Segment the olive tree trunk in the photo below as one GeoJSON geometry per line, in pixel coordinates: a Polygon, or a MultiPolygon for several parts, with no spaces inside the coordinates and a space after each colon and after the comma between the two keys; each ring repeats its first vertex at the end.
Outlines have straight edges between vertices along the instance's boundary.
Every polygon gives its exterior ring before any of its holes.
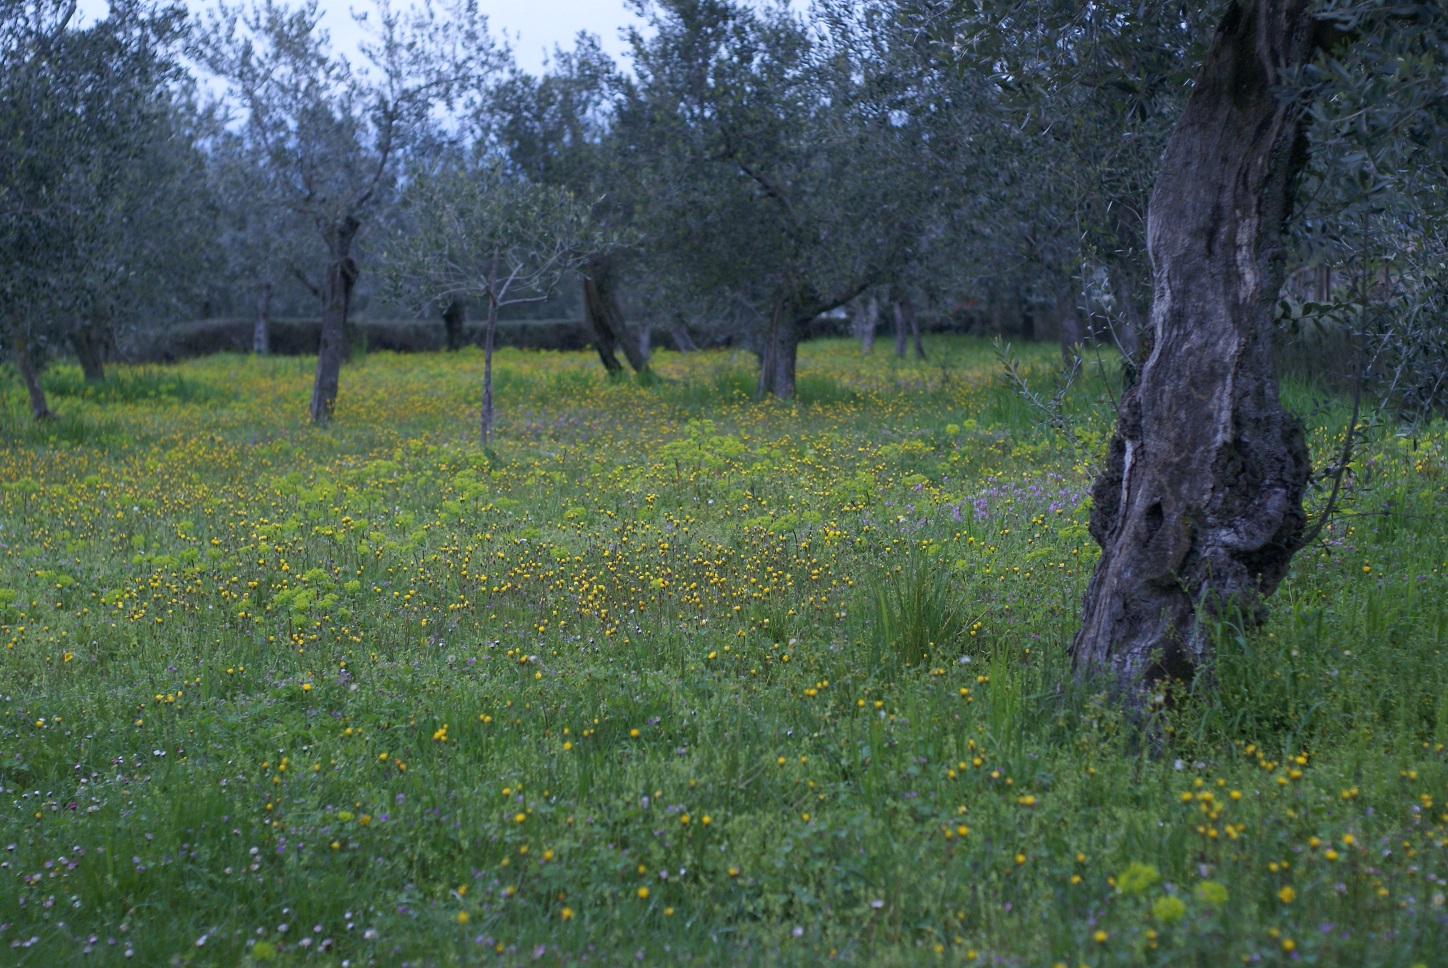
{"type": "Polygon", "coordinates": [[[856,334],[860,340],[863,353],[868,354],[872,352],[878,323],[879,311],[878,299],[872,296],[864,305],[856,307],[855,328],[856,334]]]}
{"type": "Polygon", "coordinates": [[[52,418],[54,414],[50,409],[30,350],[27,329],[18,310],[12,312],[10,322],[11,341],[17,369],[27,390],[32,413],[35,420],[40,421],[52,418]]]}
{"type": "Polygon", "coordinates": [[[584,278],[584,309],[592,341],[606,369],[612,374],[621,372],[622,368],[614,354],[621,348],[631,368],[640,374],[648,369],[648,359],[640,353],[639,345],[629,339],[622,309],[619,303],[613,269],[604,259],[593,259],[586,268],[584,278]]]}
{"type": "Polygon", "coordinates": [[[1211,662],[1211,625],[1218,620],[1261,623],[1265,599],[1282,581],[1304,530],[1302,499],[1310,467],[1301,423],[1280,404],[1273,354],[1273,310],[1284,276],[1283,232],[1305,146],[1298,108],[1273,92],[1284,72],[1307,61],[1315,48],[1310,0],[1236,0],[1228,5],[1196,80],[1195,87],[1164,153],[1148,216],[1148,245],[1154,272],[1154,300],[1139,378],[1123,395],[1106,465],[1094,486],[1091,531],[1104,550],[1086,591],[1082,624],[1071,648],[1077,670],[1107,669],[1133,705],[1163,677],[1187,679],[1211,662]]]}
{"type": "Polygon", "coordinates": [[[685,325],[679,320],[670,332],[677,350],[681,353],[695,352],[698,348],[685,325]]]}
{"type": "Polygon", "coordinates": [[[340,368],[346,353],[346,326],[351,297],[359,274],[358,266],[351,256],[351,248],[361,224],[357,219],[350,217],[328,227],[324,234],[331,256],[324,289],[320,340],[316,373],[309,411],[311,422],[323,425],[331,420],[339,385],[340,368]]]}
{"type": "Polygon", "coordinates": [[[801,331],[813,315],[802,315],[792,306],[785,304],[777,307],[771,314],[760,355],[760,369],[757,390],[759,396],[771,395],[783,399],[794,398],[796,381],[797,354],[801,331]]]}
{"type": "Polygon", "coordinates": [[[90,316],[79,320],[69,334],[69,341],[83,372],[84,381],[89,384],[98,384],[105,380],[105,362],[114,338],[109,318],[103,311],[97,311],[90,316]]]}

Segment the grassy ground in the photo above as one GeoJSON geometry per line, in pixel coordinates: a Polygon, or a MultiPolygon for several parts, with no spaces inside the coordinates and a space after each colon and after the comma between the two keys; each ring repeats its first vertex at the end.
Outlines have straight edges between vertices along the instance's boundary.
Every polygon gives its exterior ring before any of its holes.
{"type": "MultiPolygon", "coordinates": [[[[1448,945],[1448,661],[1448,428],[1405,439],[1380,428],[1354,463],[1342,515],[1296,563],[1261,633],[1220,631],[1218,675],[1179,700],[1146,742],[1091,686],[1072,681],[1064,654],[1095,551],[1085,529],[1089,465],[1110,432],[1110,406],[1098,377],[1067,398],[1081,444],[1044,427],[1003,381],[988,346],[936,339],[928,365],[899,364],[844,342],[806,345],[798,403],[753,403],[747,357],[659,354],[661,384],[608,383],[587,355],[501,353],[497,395],[502,430],[490,452],[472,443],[480,357],[372,355],[345,371],[335,426],[323,432],[304,425],[308,360],[215,358],[166,369],[119,369],[98,389],[62,368],[50,375],[58,421],[32,428],[13,380],[0,399],[0,957],[6,964],[468,964],[494,962],[1005,964],[1440,964],[1448,945]]],[[[1294,388],[1319,461],[1340,442],[1347,409],[1294,388]]],[[[1045,383],[1051,354],[1025,356],[1045,383]]]]}

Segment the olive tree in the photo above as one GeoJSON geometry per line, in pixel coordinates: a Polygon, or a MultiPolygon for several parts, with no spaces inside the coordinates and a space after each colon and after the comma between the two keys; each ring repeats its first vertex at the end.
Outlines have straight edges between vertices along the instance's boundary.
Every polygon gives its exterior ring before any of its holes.
{"type": "Polygon", "coordinates": [[[115,0],[105,19],[83,29],[71,25],[74,3],[5,3],[0,21],[0,42],[7,66],[0,79],[0,286],[7,306],[6,335],[37,419],[51,414],[38,376],[38,353],[54,352],[70,339],[86,364],[87,378],[99,378],[99,348],[107,340],[116,312],[159,299],[165,268],[189,247],[174,242],[182,233],[158,224],[165,204],[197,165],[174,85],[179,73],[175,58],[185,13],[135,0],[115,0]]]}
{"type": "MultiPolygon", "coordinates": [[[[613,125],[613,110],[624,81],[594,36],[581,35],[571,50],[556,50],[548,70],[538,77],[516,69],[492,91],[486,118],[479,118],[479,134],[492,137],[505,152],[510,166],[534,183],[558,187],[593,202],[595,224],[614,226],[616,234],[629,224],[635,205],[635,185],[613,125]]],[[[604,366],[612,375],[623,372],[616,353],[621,349],[630,367],[639,374],[649,369],[647,357],[630,333],[624,317],[619,292],[625,278],[629,253],[627,247],[617,246],[607,252],[586,253],[581,270],[585,319],[591,340],[604,366]]]]}
{"type": "Polygon", "coordinates": [[[464,299],[480,302],[485,308],[484,360],[479,434],[483,445],[489,442],[494,422],[492,367],[498,312],[504,306],[547,300],[567,272],[579,269],[589,253],[606,249],[606,242],[590,226],[589,207],[559,187],[534,185],[491,166],[473,167],[454,162],[435,174],[421,174],[408,187],[404,201],[416,230],[392,239],[385,257],[396,290],[440,306],[464,299]]]}
{"type": "Polygon", "coordinates": [[[759,394],[794,395],[798,343],[807,324],[887,278],[892,267],[907,258],[952,182],[948,176],[951,140],[930,136],[943,112],[922,109],[915,82],[871,56],[872,31],[887,31],[891,22],[839,19],[832,29],[814,29],[781,5],[757,9],[735,0],[668,0],[640,5],[654,32],[631,37],[636,74],[620,104],[617,125],[639,179],[637,224],[645,240],[648,268],[643,281],[681,312],[703,305],[753,321],[751,336],[760,358],[759,394]]]}
{"type": "Polygon", "coordinates": [[[359,69],[331,50],[317,0],[306,0],[295,9],[275,0],[257,0],[248,8],[221,3],[196,44],[203,64],[226,83],[230,94],[246,111],[244,135],[265,167],[267,194],[255,203],[284,205],[311,224],[324,252],[321,338],[309,415],[315,424],[331,420],[345,348],[346,320],[361,267],[354,256],[356,242],[367,221],[389,199],[401,153],[430,134],[434,109],[447,108],[495,63],[496,52],[473,0],[462,0],[440,17],[429,2],[402,12],[379,0],[373,10],[353,16],[374,33],[361,47],[367,66],[359,69]]]}
{"type": "MultiPolygon", "coordinates": [[[[1211,663],[1211,625],[1220,619],[1252,627],[1264,618],[1264,599],[1277,588],[1307,536],[1303,500],[1311,469],[1302,424],[1280,401],[1274,346],[1277,306],[1285,275],[1288,229],[1299,175],[1308,156],[1306,88],[1300,82],[1314,64],[1329,63],[1365,31],[1429,31],[1436,39],[1429,49],[1442,59],[1444,20],[1435,3],[1398,8],[1374,2],[1313,3],[1308,0],[1232,0],[1226,5],[1164,154],[1148,211],[1147,233],[1154,278],[1151,326],[1139,377],[1120,400],[1117,426],[1102,473],[1094,485],[1091,532],[1104,549],[1086,591],[1082,624],[1071,649],[1079,668],[1108,670],[1125,693],[1140,699],[1144,690],[1163,678],[1187,679],[1211,663]]],[[[1429,87],[1441,84],[1441,62],[1423,77],[1429,87]]]]}

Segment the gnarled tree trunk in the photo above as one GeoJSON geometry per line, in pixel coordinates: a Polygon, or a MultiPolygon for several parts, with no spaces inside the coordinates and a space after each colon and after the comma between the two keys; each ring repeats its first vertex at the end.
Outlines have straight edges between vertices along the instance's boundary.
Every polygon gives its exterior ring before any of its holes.
{"type": "Polygon", "coordinates": [[[783,399],[794,398],[796,382],[797,353],[801,330],[813,319],[813,314],[804,312],[792,304],[783,303],[776,306],[771,315],[760,356],[760,371],[757,390],[759,396],[771,395],[783,399]]]}
{"type": "Polygon", "coordinates": [[[918,319],[913,302],[908,291],[902,287],[898,287],[891,293],[893,319],[895,327],[895,353],[898,358],[905,358],[909,344],[913,340],[916,358],[921,361],[925,360],[918,319]]]}
{"type": "Polygon", "coordinates": [[[671,331],[671,335],[678,351],[682,353],[692,352],[698,349],[681,317],[679,317],[671,331]]]}
{"type": "Polygon", "coordinates": [[[69,334],[69,341],[81,366],[85,382],[92,384],[103,382],[105,378],[105,362],[111,348],[114,344],[114,336],[109,318],[103,310],[98,310],[89,317],[79,320],[69,334]]]}
{"type": "Polygon", "coordinates": [[[638,374],[648,369],[648,360],[640,354],[638,345],[630,341],[616,289],[613,270],[606,260],[594,259],[589,262],[584,274],[584,303],[585,313],[593,343],[606,369],[612,374],[622,370],[614,354],[621,347],[631,368],[638,374]]]}
{"type": "Polygon", "coordinates": [[[29,346],[29,334],[18,310],[12,310],[10,324],[11,341],[17,368],[27,389],[33,417],[38,421],[49,419],[54,416],[48,405],[29,346]]]}
{"type": "Polygon", "coordinates": [[[1107,464],[1094,487],[1091,532],[1104,549],[1086,592],[1082,625],[1071,648],[1078,670],[1106,668],[1134,703],[1141,701],[1143,689],[1165,677],[1186,678],[1211,661],[1209,625],[1216,619],[1261,622],[1264,598],[1277,589],[1300,542],[1305,521],[1301,503],[1310,467],[1301,423],[1280,404],[1272,350],[1273,309],[1284,277],[1283,231],[1305,145],[1297,106],[1280,100],[1274,90],[1286,71],[1307,61],[1315,49],[1310,0],[1236,0],[1228,6],[1162,161],[1148,216],[1148,243],[1155,275],[1150,337],[1137,381],[1124,393],[1107,464]]]}
{"type": "Polygon", "coordinates": [[[329,227],[325,235],[332,258],[327,273],[323,299],[321,334],[315,380],[309,413],[312,423],[325,424],[331,420],[339,385],[340,368],[346,353],[345,338],[350,299],[360,271],[350,252],[361,222],[349,217],[329,227]]]}
{"type": "Polygon", "coordinates": [[[877,298],[872,296],[861,306],[857,306],[855,324],[856,334],[860,340],[863,353],[867,354],[872,353],[878,323],[879,311],[879,303],[877,298]]]}

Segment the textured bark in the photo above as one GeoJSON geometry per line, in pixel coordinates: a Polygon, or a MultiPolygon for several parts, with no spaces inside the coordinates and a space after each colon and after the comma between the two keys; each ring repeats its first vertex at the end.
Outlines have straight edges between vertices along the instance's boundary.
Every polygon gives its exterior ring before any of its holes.
{"type": "Polygon", "coordinates": [[[687,327],[680,323],[672,329],[671,334],[676,347],[680,353],[694,352],[698,348],[689,333],[687,327]]]}
{"type": "Polygon", "coordinates": [[[80,365],[86,382],[92,384],[103,382],[105,378],[105,362],[114,344],[114,334],[108,317],[102,312],[96,312],[86,319],[79,320],[69,335],[69,341],[80,365]]]}
{"type": "Polygon", "coordinates": [[[1272,351],[1273,310],[1284,276],[1283,231],[1305,145],[1298,110],[1273,94],[1285,70],[1304,63],[1315,50],[1309,0],[1241,0],[1229,4],[1163,158],[1148,217],[1148,243],[1155,275],[1150,337],[1137,381],[1124,393],[1106,466],[1094,487],[1091,532],[1104,549],[1086,592],[1082,625],[1071,648],[1078,670],[1107,668],[1125,693],[1139,703],[1144,688],[1165,677],[1186,678],[1211,663],[1209,625],[1218,619],[1256,624],[1264,617],[1263,601],[1284,578],[1305,526],[1302,501],[1310,466],[1301,423],[1280,405],[1272,351]]]}
{"type": "Polygon", "coordinates": [[[812,318],[812,314],[803,315],[786,303],[777,307],[771,315],[760,357],[760,371],[757,390],[759,396],[771,395],[783,399],[793,398],[795,392],[797,353],[800,331],[812,318]]]}
{"type": "Polygon", "coordinates": [[[918,315],[915,310],[913,303],[907,293],[902,303],[906,315],[916,357],[920,361],[926,361],[926,354],[924,349],[918,315]]]}
{"type": "Polygon", "coordinates": [[[902,288],[897,288],[891,293],[893,319],[895,327],[895,352],[897,357],[903,359],[907,354],[908,348],[912,340],[917,360],[923,361],[925,357],[920,331],[918,318],[909,292],[902,288]]]}
{"type": "Polygon", "coordinates": [[[464,323],[466,315],[464,303],[458,299],[450,299],[443,310],[442,315],[446,336],[446,344],[448,351],[455,352],[461,349],[465,341],[464,323]]]}
{"type": "Polygon", "coordinates": [[[908,324],[900,300],[897,298],[892,300],[892,319],[894,326],[894,352],[897,358],[904,359],[908,348],[908,324]]]}
{"type": "Polygon", "coordinates": [[[879,318],[879,306],[878,299],[872,296],[863,306],[858,309],[855,323],[856,331],[861,343],[863,353],[868,354],[872,352],[879,318]]]}
{"type": "Polygon", "coordinates": [[[254,325],[252,352],[256,355],[267,355],[270,351],[270,307],[273,288],[271,282],[264,282],[259,291],[257,303],[257,313],[254,325]]]}
{"type": "Polygon", "coordinates": [[[645,366],[649,365],[651,358],[652,339],[651,326],[647,320],[642,320],[638,328],[638,349],[640,357],[645,366]]]}
{"type": "Polygon", "coordinates": [[[321,333],[316,373],[309,412],[312,423],[325,424],[331,420],[339,385],[340,368],[346,353],[345,341],[347,318],[352,294],[360,270],[351,256],[351,248],[361,223],[349,217],[332,226],[324,233],[332,259],[328,269],[324,291],[321,333]]]}
{"type": "Polygon", "coordinates": [[[33,417],[38,421],[49,419],[54,416],[48,405],[29,346],[28,333],[19,313],[16,311],[11,314],[10,326],[11,340],[17,369],[27,390],[33,417]]]}
{"type": "Polygon", "coordinates": [[[602,363],[609,374],[613,376],[622,372],[622,366],[616,356],[618,341],[609,322],[597,284],[592,276],[584,276],[583,283],[585,317],[588,327],[590,339],[602,363]]]}
{"type": "Polygon", "coordinates": [[[606,369],[611,373],[621,372],[621,368],[614,354],[621,348],[631,368],[636,372],[644,372],[648,367],[648,359],[640,354],[638,345],[629,339],[622,309],[619,303],[613,269],[605,260],[595,259],[588,264],[584,280],[584,297],[585,313],[595,347],[606,369]]]}

